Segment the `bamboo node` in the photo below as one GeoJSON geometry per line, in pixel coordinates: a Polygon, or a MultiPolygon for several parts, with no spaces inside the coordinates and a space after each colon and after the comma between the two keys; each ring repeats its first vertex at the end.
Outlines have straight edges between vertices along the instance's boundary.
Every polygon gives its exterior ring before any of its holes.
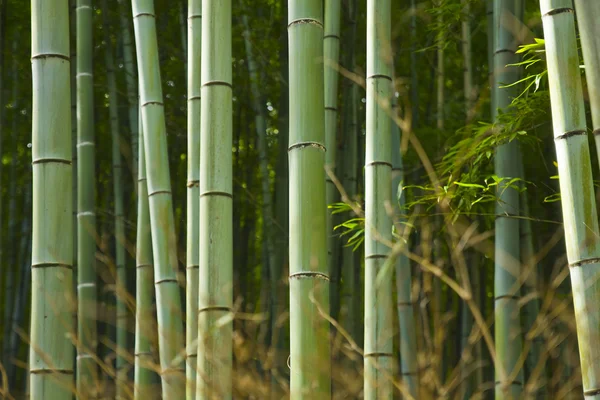
{"type": "Polygon", "coordinates": [[[293,25],[306,24],[312,24],[316,25],[321,28],[323,28],[323,26],[322,22],[316,19],[312,18],[299,18],[288,23],[288,29],[292,27],[293,25]]]}
{"type": "Polygon", "coordinates": [[[198,18],[202,18],[202,14],[191,14],[193,15],[188,15],[187,19],[190,20],[192,20],[198,18]]]}
{"type": "Polygon", "coordinates": [[[297,149],[308,147],[313,147],[319,149],[323,151],[327,151],[326,150],[325,146],[321,143],[309,141],[305,142],[299,142],[289,146],[288,148],[288,152],[292,150],[297,149]]]}
{"type": "Polygon", "coordinates": [[[199,180],[191,180],[189,181],[188,181],[186,186],[189,188],[194,187],[199,187],[199,180]]]}
{"type": "Polygon", "coordinates": [[[389,357],[393,357],[393,354],[391,353],[379,352],[374,352],[370,353],[366,353],[364,354],[364,358],[370,358],[389,357]]]}
{"type": "Polygon", "coordinates": [[[576,130],[568,131],[560,135],[555,136],[554,140],[560,140],[569,138],[573,136],[587,135],[587,131],[584,129],[582,130],[576,130]]]}
{"type": "Polygon", "coordinates": [[[43,368],[41,369],[31,369],[28,371],[32,374],[42,375],[47,374],[57,374],[72,375],[74,370],[70,369],[59,369],[43,368]]]}
{"type": "Polygon", "coordinates": [[[203,82],[202,87],[215,86],[223,86],[228,87],[231,89],[233,88],[232,84],[228,82],[219,80],[215,80],[211,81],[203,82]]]}
{"type": "Polygon", "coordinates": [[[84,142],[77,143],[76,146],[77,148],[81,147],[90,146],[95,146],[95,143],[90,141],[82,141],[84,142]]]}
{"type": "Polygon", "coordinates": [[[207,306],[205,307],[199,307],[197,313],[199,314],[203,312],[216,311],[232,312],[232,308],[227,306],[207,306]]]}
{"type": "Polygon", "coordinates": [[[302,271],[304,272],[300,272],[294,273],[289,275],[289,279],[315,278],[320,279],[327,281],[331,281],[328,275],[324,273],[313,271],[302,271]]]}
{"type": "Polygon", "coordinates": [[[56,163],[70,165],[72,164],[72,161],[67,159],[53,158],[41,158],[32,161],[32,165],[48,163],[56,163]]]}
{"type": "Polygon", "coordinates": [[[580,267],[584,265],[586,265],[600,263],[600,258],[590,258],[588,259],[580,260],[576,262],[572,263],[569,264],[570,267],[580,267]]]}
{"type": "Polygon", "coordinates": [[[142,16],[148,16],[154,18],[155,18],[155,15],[151,13],[143,12],[141,13],[139,13],[133,16],[134,19],[142,16]]]}
{"type": "Polygon", "coordinates": [[[391,76],[384,74],[374,74],[367,76],[366,80],[373,79],[385,79],[391,81],[393,81],[392,80],[391,76]]]}
{"type": "Polygon", "coordinates": [[[148,198],[149,197],[160,194],[171,194],[171,191],[169,190],[158,190],[153,192],[152,192],[148,194],[148,198]]]}
{"type": "Polygon", "coordinates": [[[592,390],[588,390],[584,391],[584,395],[585,397],[590,396],[594,396],[600,394],[600,389],[590,389],[592,390]]]}
{"type": "Polygon", "coordinates": [[[372,161],[370,162],[365,164],[365,167],[372,166],[376,166],[380,165],[387,166],[391,168],[392,168],[392,164],[390,162],[382,161],[372,161]]]}
{"type": "Polygon", "coordinates": [[[202,193],[201,192],[200,197],[211,196],[218,196],[230,198],[233,198],[233,195],[230,193],[219,191],[206,191],[202,193]]]}
{"type": "Polygon", "coordinates": [[[558,8],[550,10],[543,15],[543,17],[556,15],[562,13],[567,12],[572,13],[574,12],[573,8],[565,7],[561,8],[558,8]]]}
{"type": "Polygon", "coordinates": [[[73,269],[72,265],[64,263],[52,262],[46,262],[48,263],[44,263],[32,264],[31,269],[38,268],[53,268],[55,267],[60,268],[73,269]]]}
{"type": "Polygon", "coordinates": [[[70,61],[70,57],[67,55],[55,53],[44,53],[40,54],[32,55],[31,60],[43,59],[52,58],[58,58],[66,61],[70,61]]]}

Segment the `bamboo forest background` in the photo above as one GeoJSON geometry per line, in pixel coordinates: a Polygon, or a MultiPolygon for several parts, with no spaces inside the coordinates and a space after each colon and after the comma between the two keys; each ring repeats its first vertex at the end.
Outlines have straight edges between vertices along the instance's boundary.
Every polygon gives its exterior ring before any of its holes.
{"type": "Polygon", "coordinates": [[[585,12],[573,15],[571,1],[465,0],[169,0],[69,1],[71,97],[58,90],[37,101],[41,111],[69,103],[71,116],[55,114],[59,121],[71,120],[73,193],[42,185],[52,199],[36,198],[33,178],[36,165],[35,141],[48,134],[35,116],[32,82],[39,55],[58,51],[40,38],[55,38],[31,26],[50,12],[52,24],[66,23],[66,0],[33,1],[0,0],[0,398],[167,398],[291,398],[565,399],[600,396],[598,301],[593,292],[598,258],[583,243],[577,198],[587,198],[593,233],[598,234],[593,191],[585,191],[590,168],[598,176],[596,149],[583,121],[558,112],[560,92],[573,103],[585,99],[587,126],[598,130],[596,67],[599,35],[592,23],[600,8],[575,1],[585,12]],[[37,298],[43,285],[68,284],[68,279],[38,276],[32,227],[53,207],[73,201],[73,214],[43,240],[73,240],[73,296],[61,301],[72,320],[42,324],[43,303],[64,295],[55,287],[50,300],[37,298]],[[161,101],[164,105],[166,148],[158,128],[139,133],[161,101]],[[561,139],[588,142],[592,156],[567,157],[561,139]],[[146,196],[151,192],[150,206],[173,210],[174,220],[150,221],[146,196]],[[71,350],[41,340],[54,329],[67,331],[71,350]],[[593,265],[573,283],[580,314],[576,323],[569,268],[581,268],[593,265]],[[151,252],[161,236],[168,245],[174,232],[177,254],[151,252]],[[156,56],[152,37],[157,36],[160,73],[138,62],[156,56]],[[593,67],[566,71],[560,61],[578,59],[593,67]],[[324,54],[325,63],[304,63],[317,53],[324,54]],[[323,27],[319,43],[312,41],[314,25],[323,27]],[[164,321],[174,329],[157,334],[164,321]],[[200,78],[205,85],[200,115],[200,78]],[[310,152],[328,148],[322,159],[310,152]],[[147,22],[154,11],[156,31],[147,22]],[[155,258],[155,278],[147,268],[155,258]],[[570,58],[556,53],[571,47],[570,58]],[[195,340],[200,326],[207,338],[195,340]],[[574,36],[574,17],[582,37],[574,36]],[[159,76],[161,85],[144,84],[159,76]],[[582,97],[575,91],[583,78],[582,97]],[[152,142],[162,150],[148,150],[152,142]]]}

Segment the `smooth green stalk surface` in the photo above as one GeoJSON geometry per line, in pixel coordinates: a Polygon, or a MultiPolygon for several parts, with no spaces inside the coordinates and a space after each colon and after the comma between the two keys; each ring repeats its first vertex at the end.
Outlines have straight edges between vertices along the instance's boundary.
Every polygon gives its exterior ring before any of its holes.
{"type": "MultiPolygon", "coordinates": [[[[524,377],[522,369],[514,370],[520,366],[519,359],[522,352],[522,339],[520,323],[520,277],[521,271],[520,256],[519,216],[519,191],[503,182],[498,188],[498,200],[496,204],[495,241],[495,277],[494,281],[495,303],[495,349],[497,354],[496,377],[496,399],[516,399],[521,395],[524,377]]],[[[519,42],[513,35],[514,30],[510,24],[515,20],[522,21],[522,6],[520,0],[496,0],[494,4],[494,48],[493,103],[496,108],[491,111],[495,119],[498,111],[507,108],[517,93],[515,87],[499,89],[499,85],[516,82],[521,74],[519,68],[507,65],[518,62],[518,57],[515,53],[519,42]]],[[[519,165],[519,143],[515,140],[497,147],[495,158],[495,174],[506,182],[513,178],[520,176],[519,165]]]]}
{"type": "Polygon", "coordinates": [[[126,295],[127,291],[125,263],[125,239],[122,172],[123,168],[121,153],[121,140],[119,130],[118,100],[112,46],[108,13],[107,0],[102,0],[103,27],[105,46],[105,58],[109,99],[109,114],[112,143],[112,156],[113,190],[114,195],[113,202],[115,234],[115,255],[116,277],[115,293],[116,297],[116,344],[117,348],[116,369],[116,400],[126,399],[127,371],[127,363],[125,357],[128,353],[127,338],[127,321],[128,313],[126,303],[126,295]]]}
{"type": "Polygon", "coordinates": [[[196,380],[198,316],[197,312],[198,304],[199,245],[199,224],[200,220],[199,209],[200,142],[201,116],[201,63],[202,17],[202,0],[190,0],[188,4],[187,25],[189,39],[187,53],[187,103],[188,107],[187,124],[188,145],[187,192],[187,221],[186,244],[186,400],[194,400],[196,395],[196,380]]]}
{"type": "Polygon", "coordinates": [[[557,157],[567,256],[569,263],[582,374],[583,388],[586,399],[600,399],[600,307],[600,283],[597,278],[600,274],[600,239],[589,149],[576,40],[575,24],[571,0],[541,0],[540,5],[543,22],[554,135],[557,157]]]}
{"type": "Polygon", "coordinates": [[[472,59],[471,44],[472,40],[471,33],[471,29],[470,0],[461,0],[461,4],[463,5],[463,14],[461,26],[462,45],[463,65],[463,83],[465,100],[466,124],[470,123],[474,115],[475,110],[474,108],[475,104],[473,82],[472,59]]]}
{"type": "Polygon", "coordinates": [[[290,329],[291,399],[329,399],[331,395],[331,368],[329,336],[330,324],[323,316],[329,314],[329,269],[327,263],[326,232],[325,154],[323,38],[323,0],[289,0],[288,5],[289,70],[289,104],[290,120],[289,143],[289,195],[290,269],[289,274],[290,296],[290,329]]]}
{"type": "MultiPolygon", "coordinates": [[[[418,377],[417,344],[413,301],[411,297],[411,290],[412,278],[410,261],[405,254],[400,254],[395,261],[395,265],[397,296],[397,308],[400,338],[401,377],[409,392],[414,398],[418,398],[418,377]]],[[[398,125],[393,122],[391,128],[392,136],[391,140],[392,148],[392,188],[394,208],[397,220],[396,229],[402,240],[407,239],[403,232],[406,228],[407,219],[402,214],[406,213],[404,209],[405,197],[402,190],[404,176],[402,158],[400,147],[400,131],[398,125]]],[[[392,104],[396,105],[395,95],[392,104]]]]}
{"type": "MultiPolygon", "coordinates": [[[[324,17],[324,90],[325,130],[326,164],[330,174],[336,174],[337,135],[338,119],[338,98],[339,64],[341,0],[325,0],[324,17]]],[[[334,232],[334,217],[331,212],[327,212],[327,240],[328,262],[331,280],[330,285],[330,302],[332,317],[337,319],[339,299],[339,277],[340,273],[338,262],[338,239],[334,232]]],[[[338,198],[338,190],[330,177],[326,175],[326,201],[328,205],[335,203],[338,198]]]]}
{"type": "Polygon", "coordinates": [[[67,0],[35,0],[31,2],[32,72],[33,93],[32,116],[33,221],[32,232],[32,290],[30,352],[29,366],[31,399],[48,400],[72,399],[73,381],[73,310],[75,301],[73,291],[73,225],[64,222],[72,221],[72,160],[70,115],[69,14],[67,0]]]}
{"type": "Polygon", "coordinates": [[[393,268],[382,269],[389,252],[389,244],[392,238],[392,219],[387,210],[391,207],[392,183],[391,119],[389,115],[392,96],[391,4],[390,0],[367,0],[367,71],[366,90],[367,94],[366,115],[365,192],[365,276],[364,357],[364,399],[391,399],[393,395],[393,371],[395,363],[393,353],[392,276],[377,279],[380,272],[392,274],[393,268]]]}
{"type": "Polygon", "coordinates": [[[185,389],[184,367],[180,361],[176,361],[179,352],[184,350],[183,318],[177,274],[178,270],[177,251],[167,147],[165,118],[159,64],[154,8],[154,0],[132,0],[132,4],[139,78],[140,102],[142,109],[142,118],[144,143],[151,228],[158,326],[158,337],[163,399],[168,400],[178,400],[184,397],[185,389]]]}
{"type": "Polygon", "coordinates": [[[93,96],[93,40],[92,36],[93,18],[92,0],[77,0],[76,15],[77,69],[76,79],[77,85],[77,143],[78,175],[77,179],[78,197],[77,215],[78,223],[77,229],[78,237],[77,259],[78,319],[77,393],[93,398],[96,396],[98,377],[96,362],[93,358],[97,349],[97,312],[96,261],[95,257],[96,247],[95,179],[96,181],[95,162],[94,109],[93,96]]]}
{"type": "MultiPolygon", "coordinates": [[[[153,301],[154,295],[153,280],[154,274],[153,267],[151,233],[145,160],[144,145],[138,147],[138,187],[137,210],[136,257],[136,299],[134,369],[134,400],[147,400],[154,397],[154,390],[152,386],[154,374],[151,368],[153,360],[153,354],[151,350],[151,343],[156,334],[155,315],[153,309],[153,301]]],[[[143,128],[139,117],[140,125],[138,129],[139,143],[143,144],[143,128]]]]}
{"type": "Polygon", "coordinates": [[[196,399],[232,399],[232,326],[233,286],[232,177],[232,37],[231,29],[232,17],[231,0],[202,0],[202,56],[201,81],[202,85],[200,151],[200,202],[198,320],[198,345],[196,391],[196,399]]]}

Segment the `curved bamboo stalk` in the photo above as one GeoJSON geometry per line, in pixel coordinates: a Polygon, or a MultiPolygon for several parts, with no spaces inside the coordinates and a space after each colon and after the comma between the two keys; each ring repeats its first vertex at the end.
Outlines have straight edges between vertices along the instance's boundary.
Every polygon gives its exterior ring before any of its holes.
{"type": "Polygon", "coordinates": [[[72,283],[73,245],[73,226],[63,221],[72,221],[72,164],[70,114],[69,19],[68,2],[64,0],[34,0],[31,4],[32,66],[33,93],[32,118],[33,210],[32,261],[32,294],[30,360],[30,398],[44,400],[72,399],[73,359],[73,306],[75,302],[72,283]]]}
{"type": "Polygon", "coordinates": [[[94,108],[93,99],[93,39],[92,35],[93,19],[92,0],[77,0],[76,10],[77,76],[77,143],[78,175],[77,179],[78,197],[77,217],[78,221],[77,231],[78,237],[77,259],[78,325],[77,388],[79,394],[89,393],[92,397],[96,396],[98,376],[96,362],[93,358],[97,349],[97,315],[96,310],[97,298],[95,252],[96,248],[95,179],[96,181],[95,162],[94,108]]]}
{"type": "Polygon", "coordinates": [[[231,28],[232,16],[231,0],[202,0],[202,82],[200,156],[200,218],[199,245],[201,250],[199,257],[198,320],[198,345],[196,391],[196,399],[232,399],[232,308],[233,304],[232,213],[232,100],[231,28]]]}
{"type": "Polygon", "coordinates": [[[147,183],[150,215],[158,325],[158,336],[163,398],[167,400],[184,398],[185,386],[184,366],[176,358],[184,346],[182,315],[179,286],[177,276],[178,266],[175,231],[168,159],[163,99],[161,85],[154,8],[154,0],[132,0],[132,4],[138,68],[140,96],[144,134],[144,152],[146,160],[147,183]]]}
{"type": "Polygon", "coordinates": [[[365,176],[365,253],[364,386],[365,399],[391,399],[393,395],[393,387],[391,377],[394,370],[392,312],[392,277],[377,279],[380,272],[391,274],[393,269],[382,269],[389,252],[385,242],[389,243],[392,238],[392,221],[387,211],[391,205],[392,183],[391,119],[388,114],[392,95],[391,5],[390,0],[367,0],[367,81],[365,176]]]}
{"type": "MultiPolygon", "coordinates": [[[[411,296],[412,277],[410,261],[404,253],[398,255],[395,265],[397,296],[397,307],[400,337],[401,374],[403,381],[407,386],[408,392],[415,398],[419,398],[418,391],[419,386],[418,379],[417,345],[414,312],[414,305],[411,296]]],[[[392,136],[391,140],[392,152],[392,196],[396,216],[404,212],[405,197],[402,188],[404,176],[402,157],[400,149],[400,131],[398,125],[392,122],[392,136]]],[[[406,228],[407,219],[401,216],[396,223],[396,231],[403,241],[405,237],[403,233],[406,228]]],[[[393,106],[397,105],[394,95],[393,106]]]]}
{"type": "MultiPolygon", "coordinates": [[[[498,186],[498,201],[496,205],[495,239],[495,278],[494,282],[495,302],[495,344],[498,360],[496,367],[496,399],[519,398],[522,392],[524,376],[518,360],[522,351],[522,339],[519,310],[520,288],[520,252],[519,219],[514,217],[520,215],[518,191],[503,183],[498,186]]],[[[520,69],[507,65],[517,62],[518,58],[515,52],[519,43],[513,33],[515,27],[510,26],[509,16],[514,15],[518,21],[522,21],[522,8],[520,0],[496,0],[494,4],[494,49],[493,103],[496,108],[492,110],[492,117],[496,118],[498,110],[508,107],[516,93],[514,88],[499,88],[500,84],[513,83],[519,79],[520,69]]],[[[495,158],[495,173],[506,181],[519,176],[519,144],[516,140],[497,147],[495,158]]]]}
{"type": "Polygon", "coordinates": [[[127,371],[127,364],[124,354],[128,353],[127,342],[127,321],[128,313],[126,303],[126,295],[127,291],[125,261],[125,240],[122,171],[123,169],[119,128],[118,101],[113,55],[112,42],[110,35],[110,27],[108,19],[108,13],[107,0],[102,0],[103,25],[105,48],[105,59],[107,74],[107,82],[109,98],[109,115],[112,144],[113,202],[114,206],[115,242],[115,255],[116,277],[115,293],[116,297],[116,344],[117,348],[116,367],[116,400],[126,399],[127,371]]]}
{"type": "Polygon", "coordinates": [[[540,0],[546,48],[546,53],[554,135],[557,157],[567,256],[569,262],[583,382],[583,389],[586,399],[600,399],[600,349],[597,345],[600,341],[600,284],[597,279],[600,272],[600,236],[592,177],[592,173],[576,41],[575,24],[571,0],[540,0]]]}
{"type": "MultiPolygon", "coordinates": [[[[153,354],[151,350],[151,340],[155,335],[154,329],[156,328],[154,323],[153,300],[154,295],[153,284],[154,273],[153,268],[151,233],[145,159],[144,146],[140,145],[138,149],[138,188],[137,211],[136,256],[136,308],[135,325],[134,400],[146,400],[154,396],[152,384],[154,375],[151,366],[153,359],[153,354]]],[[[143,144],[143,131],[141,115],[137,115],[140,125],[138,129],[139,143],[143,144]]]]}
{"type": "Polygon", "coordinates": [[[289,215],[290,247],[290,327],[291,399],[329,399],[331,395],[331,368],[329,336],[329,323],[320,313],[329,314],[329,271],[327,263],[326,242],[325,148],[324,101],[323,34],[323,0],[289,0],[288,5],[290,129],[289,135],[290,209],[289,215]]]}
{"type": "Polygon", "coordinates": [[[201,116],[201,61],[202,19],[202,0],[190,0],[188,4],[187,17],[187,26],[189,38],[187,52],[187,103],[188,107],[187,126],[188,142],[187,199],[186,268],[186,399],[194,400],[196,395],[196,378],[198,315],[196,311],[198,307],[198,295],[199,285],[198,281],[199,267],[199,226],[200,218],[199,214],[200,142],[201,116]]]}
{"type": "MultiPolygon", "coordinates": [[[[324,17],[324,75],[325,95],[324,99],[325,125],[326,168],[330,174],[336,174],[337,134],[338,108],[339,54],[340,42],[340,28],[341,0],[325,0],[324,17]]],[[[334,231],[334,217],[331,212],[327,212],[327,240],[328,262],[330,278],[330,305],[332,317],[337,320],[339,304],[339,285],[338,242],[337,236],[334,231]]],[[[335,203],[338,198],[338,191],[332,179],[326,175],[326,201],[328,205],[335,203]]]]}

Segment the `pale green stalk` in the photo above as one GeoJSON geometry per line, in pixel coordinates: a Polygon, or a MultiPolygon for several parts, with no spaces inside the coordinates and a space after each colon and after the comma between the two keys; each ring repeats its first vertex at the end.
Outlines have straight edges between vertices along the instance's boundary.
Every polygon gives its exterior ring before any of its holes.
{"type": "Polygon", "coordinates": [[[177,277],[178,267],[176,238],[172,202],[164,109],[159,66],[158,49],[153,0],[132,0],[132,4],[136,46],[142,119],[144,134],[144,153],[146,157],[147,181],[151,228],[158,325],[158,338],[163,398],[167,400],[184,398],[185,382],[184,368],[178,355],[184,348],[184,338],[179,283],[177,277]]]}
{"type": "MultiPolygon", "coordinates": [[[[411,296],[412,275],[410,261],[406,255],[402,253],[397,258],[395,262],[397,297],[397,307],[400,337],[401,374],[403,382],[407,387],[408,391],[414,398],[418,398],[418,377],[417,344],[414,311],[414,306],[411,296]]],[[[400,146],[400,130],[397,124],[392,122],[391,132],[392,164],[392,197],[397,220],[396,230],[402,241],[407,238],[404,234],[406,227],[407,220],[404,214],[405,197],[402,189],[404,177],[402,158],[400,146]]],[[[394,110],[397,104],[395,95],[392,101],[394,110]]]]}
{"type": "MultiPolygon", "coordinates": [[[[136,252],[136,300],[134,366],[134,400],[148,400],[155,396],[154,390],[152,386],[154,374],[151,368],[153,360],[153,353],[151,349],[151,339],[156,335],[155,328],[153,306],[154,291],[153,284],[154,273],[153,268],[151,234],[150,220],[144,149],[142,144],[138,149],[138,181],[136,252]]],[[[143,144],[143,131],[141,115],[137,115],[140,125],[138,129],[139,143],[143,144]]]]}
{"type": "Polygon", "coordinates": [[[557,157],[567,256],[569,264],[581,365],[584,395],[586,399],[600,399],[600,329],[600,284],[597,278],[600,273],[600,238],[588,140],[577,49],[575,25],[571,0],[540,0],[540,5],[544,31],[554,135],[557,157]]]}
{"type": "Polygon", "coordinates": [[[290,245],[289,283],[290,287],[290,331],[291,399],[331,399],[331,353],[329,341],[330,325],[323,315],[329,315],[329,269],[327,263],[326,236],[325,151],[323,37],[323,0],[288,0],[290,130],[289,135],[289,198],[290,202],[289,221],[290,245]]]}
{"type": "Polygon", "coordinates": [[[188,107],[187,124],[188,143],[187,192],[187,220],[186,245],[186,399],[194,400],[196,395],[196,379],[198,316],[196,311],[198,307],[198,293],[199,285],[198,281],[199,267],[199,209],[200,141],[201,119],[201,65],[202,15],[202,0],[188,0],[187,25],[189,39],[187,53],[187,103],[188,107]]]}
{"type": "MultiPolygon", "coordinates": [[[[325,89],[324,94],[325,126],[326,174],[336,175],[336,166],[338,115],[338,99],[340,28],[341,0],[324,0],[324,81],[325,89]]],[[[327,242],[328,260],[330,279],[330,306],[333,319],[337,319],[339,304],[339,285],[338,242],[337,236],[334,231],[334,217],[331,212],[327,212],[327,242]]],[[[326,201],[329,206],[338,201],[338,190],[330,176],[326,176],[326,201]]]]}
{"type": "MultiPolygon", "coordinates": [[[[343,127],[343,148],[341,157],[343,169],[341,173],[342,182],[348,198],[346,201],[355,201],[358,188],[357,183],[358,160],[357,145],[359,135],[358,128],[358,106],[359,102],[358,93],[358,85],[349,79],[344,95],[344,111],[342,119],[343,127]]],[[[359,334],[358,303],[356,293],[358,286],[355,278],[356,272],[356,254],[353,247],[345,244],[342,250],[342,258],[341,273],[342,283],[340,293],[341,306],[340,311],[340,321],[345,330],[349,333],[354,340],[358,339],[359,334]]],[[[357,16],[357,0],[351,0],[348,5],[346,23],[350,25],[345,41],[347,46],[345,68],[350,71],[356,71],[356,58],[354,44],[356,40],[357,16]]]]}
{"type": "MultiPolygon", "coordinates": [[[[440,130],[444,130],[444,113],[445,101],[444,97],[445,91],[445,68],[444,53],[445,55],[444,47],[442,43],[438,43],[437,48],[437,128],[440,130]]],[[[443,23],[443,15],[440,13],[438,16],[438,24],[441,26],[443,23]]],[[[436,4],[437,8],[441,6],[440,0],[438,0],[436,4]]]]}
{"type": "Polygon", "coordinates": [[[127,340],[127,319],[128,315],[126,303],[126,296],[127,292],[125,262],[125,241],[122,173],[123,167],[120,147],[121,141],[119,130],[118,100],[114,66],[112,43],[110,35],[110,26],[108,20],[108,13],[107,0],[102,0],[103,25],[105,48],[105,59],[107,74],[107,82],[108,90],[110,127],[112,144],[113,204],[114,204],[115,248],[116,282],[115,288],[116,302],[116,344],[117,348],[116,367],[116,400],[126,399],[127,371],[127,363],[124,355],[128,353],[127,340]]]}
{"type": "Polygon", "coordinates": [[[76,12],[77,48],[77,152],[78,166],[77,175],[78,200],[77,213],[78,225],[77,229],[78,237],[77,261],[78,323],[77,388],[78,394],[93,397],[97,396],[98,371],[94,357],[97,350],[97,319],[96,254],[96,243],[95,182],[96,178],[95,165],[95,151],[93,81],[93,9],[91,0],[77,0],[76,12]]]}
{"type": "MultiPolygon", "coordinates": [[[[128,105],[128,119],[130,132],[131,148],[131,164],[132,177],[134,181],[138,178],[138,155],[139,135],[138,130],[139,124],[138,120],[139,114],[137,79],[137,73],[134,63],[134,46],[131,35],[131,20],[129,16],[129,10],[125,0],[118,0],[120,6],[120,20],[122,40],[121,41],[123,53],[123,66],[125,70],[128,105]]],[[[133,185],[134,189],[137,195],[137,185],[133,185]]]]}
{"type": "Polygon", "coordinates": [[[600,2],[596,1],[589,1],[575,0],[576,13],[584,61],[586,81],[591,109],[593,127],[597,153],[600,154],[600,23],[600,2]]]}
{"type": "Polygon", "coordinates": [[[392,220],[387,211],[392,204],[392,162],[391,137],[392,121],[389,115],[390,103],[392,96],[392,86],[391,9],[391,0],[367,0],[367,18],[366,141],[365,164],[365,256],[364,375],[364,396],[365,400],[376,399],[390,399],[394,396],[392,380],[395,360],[393,354],[392,276],[380,277],[378,282],[377,276],[381,273],[392,275],[393,268],[382,269],[389,252],[388,244],[392,238],[392,220]]]}
{"type": "MultiPolygon", "coordinates": [[[[496,400],[519,398],[522,392],[524,376],[519,361],[522,351],[522,340],[519,311],[521,266],[520,261],[519,214],[519,192],[515,188],[507,186],[506,182],[513,178],[520,176],[519,165],[519,143],[515,140],[497,147],[495,158],[495,175],[505,180],[499,185],[497,193],[495,232],[495,279],[494,283],[495,301],[495,347],[497,358],[496,371],[496,400]]],[[[519,39],[513,36],[514,28],[510,24],[514,20],[508,17],[513,16],[518,21],[522,20],[522,6],[519,0],[496,0],[494,4],[494,70],[493,103],[496,107],[492,113],[493,119],[497,117],[498,111],[507,108],[517,93],[518,87],[500,88],[499,85],[516,82],[521,74],[519,68],[507,65],[518,62],[518,57],[515,53],[519,39]]]]}
{"type": "MultiPolygon", "coordinates": [[[[271,289],[270,293],[271,317],[271,334],[275,335],[277,331],[277,321],[281,314],[281,310],[277,306],[280,302],[275,298],[278,294],[277,288],[281,269],[277,264],[277,252],[275,242],[275,237],[278,233],[277,227],[274,223],[271,189],[268,160],[269,156],[268,152],[265,107],[261,100],[259,85],[259,77],[253,51],[251,36],[251,31],[247,15],[243,14],[242,19],[244,30],[244,39],[246,51],[246,58],[249,72],[253,106],[255,115],[255,122],[261,179],[263,224],[263,236],[265,237],[271,289]]],[[[282,367],[279,357],[272,357],[271,370],[272,374],[276,374],[278,369],[282,367]]],[[[277,351],[277,338],[273,337],[272,344],[275,351],[277,351]]]]}
{"type": "Polygon", "coordinates": [[[69,19],[68,2],[64,0],[32,0],[31,5],[31,51],[33,95],[32,112],[33,215],[32,238],[32,293],[31,316],[30,357],[29,363],[31,399],[39,400],[66,400],[72,398],[73,382],[73,309],[75,303],[72,280],[73,248],[72,203],[72,164],[70,113],[69,19]]]}
{"type": "Polygon", "coordinates": [[[232,318],[233,296],[232,167],[232,13],[231,0],[202,0],[202,55],[201,80],[202,84],[200,150],[200,215],[199,248],[198,331],[198,345],[196,391],[196,399],[232,399],[232,318]]]}
{"type": "Polygon", "coordinates": [[[410,70],[411,76],[410,80],[411,102],[411,109],[412,127],[413,129],[418,125],[419,119],[419,108],[418,99],[419,95],[418,88],[417,54],[417,13],[416,0],[410,0],[410,70]]]}

